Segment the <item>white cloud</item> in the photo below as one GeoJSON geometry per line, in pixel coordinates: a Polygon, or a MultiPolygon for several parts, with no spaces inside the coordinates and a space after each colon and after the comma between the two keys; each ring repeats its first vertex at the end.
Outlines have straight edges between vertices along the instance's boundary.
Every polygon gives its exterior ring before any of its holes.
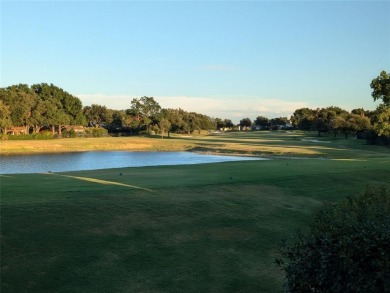
{"type": "MultiPolygon", "coordinates": [[[[212,117],[218,117],[224,119],[230,119],[236,123],[241,119],[247,117],[254,120],[259,115],[271,118],[285,116],[289,117],[296,109],[304,107],[312,107],[305,102],[299,101],[284,101],[279,99],[275,99],[256,97],[250,97],[246,96],[234,98],[232,97],[224,97],[220,96],[216,97],[175,96],[154,96],[155,100],[160,104],[162,108],[172,108],[176,109],[180,108],[184,110],[208,115],[212,117]]],[[[84,106],[95,104],[104,105],[112,109],[129,109],[132,98],[139,98],[138,96],[128,95],[83,94],[78,95],[84,106]]]]}
{"type": "Polygon", "coordinates": [[[156,99],[163,108],[181,108],[188,111],[191,111],[200,113],[215,117],[231,119],[235,122],[237,122],[241,119],[247,117],[253,119],[260,115],[265,116],[270,118],[274,117],[285,116],[289,117],[296,109],[304,107],[309,107],[307,103],[298,101],[284,101],[277,99],[267,99],[255,97],[232,98],[230,97],[187,97],[183,96],[181,97],[156,97],[156,99]]]}

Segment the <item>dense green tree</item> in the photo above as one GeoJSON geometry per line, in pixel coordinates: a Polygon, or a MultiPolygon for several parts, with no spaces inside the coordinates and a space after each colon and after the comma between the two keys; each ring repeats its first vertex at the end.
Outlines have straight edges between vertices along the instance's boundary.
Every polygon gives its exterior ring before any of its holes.
{"type": "Polygon", "coordinates": [[[81,101],[76,97],[72,95],[65,91],[61,88],[52,84],[43,83],[30,86],[35,92],[43,101],[47,101],[58,108],[55,113],[51,109],[51,116],[52,125],[58,125],[59,129],[61,129],[60,125],[69,124],[73,125],[80,124],[85,124],[85,119],[83,113],[83,109],[81,101]],[[56,116],[52,115],[56,114],[56,116]]]}
{"type": "Polygon", "coordinates": [[[220,129],[225,130],[225,128],[232,128],[234,126],[233,122],[229,119],[225,119],[223,120],[219,118],[215,118],[213,123],[215,124],[217,130],[222,130],[220,129]]]}
{"type": "Polygon", "coordinates": [[[377,107],[373,120],[374,120],[374,125],[373,127],[376,132],[379,136],[390,137],[390,106],[384,105],[386,104],[382,104],[377,107]]]}
{"type": "Polygon", "coordinates": [[[294,126],[295,127],[301,130],[303,130],[308,131],[313,129],[314,127],[313,125],[316,118],[316,110],[314,110],[307,108],[301,108],[296,110],[295,110],[291,118],[292,118],[292,122],[294,126]]]}
{"type": "Polygon", "coordinates": [[[370,86],[372,89],[372,96],[375,102],[377,100],[382,100],[385,105],[390,106],[390,78],[389,74],[385,71],[382,71],[379,76],[372,80],[370,86]]]}
{"type": "Polygon", "coordinates": [[[216,128],[219,130],[221,130],[222,128],[222,131],[225,127],[225,124],[223,120],[219,118],[215,118],[215,120],[214,120],[216,124],[216,128]]]}
{"type": "Polygon", "coordinates": [[[230,128],[234,127],[234,122],[233,124],[232,120],[228,119],[224,119],[224,124],[226,128],[230,128]]]}
{"type": "Polygon", "coordinates": [[[330,124],[332,130],[336,133],[336,132],[340,132],[344,134],[346,139],[347,139],[349,134],[355,134],[359,131],[362,131],[370,128],[371,124],[369,118],[357,114],[347,113],[342,113],[344,114],[340,114],[333,117],[330,124]]]}
{"type": "Polygon", "coordinates": [[[258,116],[255,120],[255,122],[254,120],[255,125],[260,126],[264,128],[268,126],[270,122],[268,118],[263,116],[258,116]]]}
{"type": "Polygon", "coordinates": [[[170,121],[166,118],[165,119],[164,117],[160,119],[158,123],[159,128],[161,133],[161,138],[163,138],[163,135],[165,131],[168,131],[168,137],[169,135],[169,130],[171,126],[171,125],[170,121]]]}
{"type": "Polygon", "coordinates": [[[252,122],[250,118],[244,118],[240,120],[240,126],[243,127],[250,127],[252,124],[252,122]]]}
{"type": "Polygon", "coordinates": [[[3,103],[9,107],[11,120],[13,126],[25,126],[27,131],[30,125],[30,121],[32,117],[33,113],[33,109],[38,102],[40,98],[25,84],[21,84],[17,85],[14,85],[0,90],[0,99],[3,103]]]}
{"type": "Polygon", "coordinates": [[[11,126],[12,126],[11,113],[11,112],[8,106],[4,104],[4,103],[1,99],[0,102],[0,127],[2,131],[3,135],[7,133],[7,128],[11,126]]]}
{"type": "MultiPolygon", "coordinates": [[[[334,131],[332,124],[335,124],[332,122],[335,117],[344,117],[345,115],[345,122],[347,118],[346,118],[349,113],[345,110],[338,107],[331,106],[326,108],[317,109],[315,118],[313,122],[312,128],[318,132],[318,136],[320,136],[322,132],[323,133],[331,132],[332,130],[334,131]]],[[[338,120],[341,122],[342,118],[338,120]]],[[[344,126],[348,124],[349,126],[349,123],[345,124],[344,125],[344,126]]]]}
{"type": "Polygon", "coordinates": [[[285,282],[286,292],[390,292],[390,193],[385,189],[377,191],[368,190],[363,194],[348,198],[335,205],[329,205],[317,212],[310,223],[307,231],[298,232],[290,241],[283,241],[280,250],[280,258],[276,260],[286,274],[285,282]]]}
{"type": "Polygon", "coordinates": [[[83,113],[86,118],[88,125],[91,126],[98,127],[104,122],[112,121],[112,113],[111,111],[111,116],[109,115],[110,113],[106,106],[99,105],[95,104],[90,105],[92,106],[85,106],[83,110],[83,113]]]}
{"type": "Polygon", "coordinates": [[[131,107],[128,111],[128,115],[129,114],[133,116],[138,116],[141,118],[140,121],[140,125],[144,127],[149,131],[149,128],[153,121],[157,122],[161,109],[161,107],[158,102],[155,101],[153,97],[148,97],[144,96],[138,99],[134,98],[131,102],[131,107]]]}
{"type": "Polygon", "coordinates": [[[133,115],[138,115],[142,117],[147,117],[151,119],[159,114],[161,110],[161,107],[158,102],[155,101],[153,97],[148,97],[144,96],[138,99],[134,98],[131,102],[131,110],[133,110],[133,115]]]}
{"type": "Polygon", "coordinates": [[[215,120],[206,115],[197,113],[194,113],[194,115],[198,121],[198,125],[201,131],[202,130],[213,130],[217,127],[216,126],[215,120]]]}
{"type": "Polygon", "coordinates": [[[371,117],[371,111],[367,110],[365,110],[362,108],[358,108],[351,110],[351,113],[354,114],[361,115],[359,116],[366,117],[371,117]]]}
{"type": "Polygon", "coordinates": [[[162,109],[162,117],[167,118],[171,125],[169,129],[168,130],[168,136],[171,131],[174,132],[180,132],[183,128],[184,123],[182,114],[181,113],[181,109],[162,109]]]}
{"type": "Polygon", "coordinates": [[[374,129],[378,136],[385,138],[388,143],[390,136],[390,76],[386,71],[382,71],[379,76],[372,80],[371,84],[372,92],[372,96],[374,101],[382,99],[383,103],[379,105],[373,113],[371,118],[374,126],[374,129]]]}

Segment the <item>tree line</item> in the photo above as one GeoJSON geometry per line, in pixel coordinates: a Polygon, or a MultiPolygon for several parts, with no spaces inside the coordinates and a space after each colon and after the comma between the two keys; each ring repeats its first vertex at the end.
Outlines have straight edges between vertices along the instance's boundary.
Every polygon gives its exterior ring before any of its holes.
{"type": "MultiPolygon", "coordinates": [[[[61,131],[65,125],[82,125],[96,128],[103,127],[112,133],[123,133],[134,134],[145,133],[150,134],[171,132],[180,133],[191,133],[202,130],[231,129],[236,125],[229,119],[214,118],[195,112],[190,112],[180,109],[164,109],[151,97],[134,98],[131,102],[128,109],[120,110],[114,110],[102,105],[95,104],[83,107],[80,99],[58,87],[52,84],[41,83],[30,86],[24,84],[14,85],[4,88],[0,88],[0,129],[3,134],[7,134],[7,128],[14,126],[20,126],[25,127],[27,133],[38,133],[45,129],[50,129],[52,133],[57,132],[61,137],[61,131]]],[[[388,145],[390,134],[390,81],[389,74],[383,70],[378,77],[374,78],[370,84],[374,101],[381,100],[382,102],[374,112],[360,108],[355,109],[350,112],[335,106],[314,109],[302,108],[295,110],[290,119],[286,117],[269,118],[260,115],[252,121],[250,118],[243,118],[238,125],[245,129],[280,129],[280,127],[289,127],[306,131],[317,131],[318,135],[325,133],[336,135],[342,133],[347,139],[350,134],[362,133],[363,131],[370,142],[375,143],[379,138],[388,145]]]]}
{"type": "Polygon", "coordinates": [[[102,105],[95,104],[83,107],[79,98],[52,84],[41,83],[30,86],[24,84],[14,85],[0,89],[0,130],[5,135],[10,127],[18,126],[25,128],[25,133],[38,133],[43,130],[49,130],[60,135],[64,126],[81,125],[96,128],[104,128],[113,133],[128,133],[132,134],[145,133],[151,134],[168,132],[189,133],[204,130],[215,130],[217,120],[208,116],[194,112],[190,112],[180,109],[164,109],[151,97],[134,98],[130,103],[129,109],[121,110],[114,110],[102,105]]]}

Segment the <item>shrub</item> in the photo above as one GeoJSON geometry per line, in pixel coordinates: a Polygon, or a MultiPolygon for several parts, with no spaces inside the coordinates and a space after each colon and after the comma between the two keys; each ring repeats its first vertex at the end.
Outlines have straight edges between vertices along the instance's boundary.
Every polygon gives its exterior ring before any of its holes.
{"type": "Polygon", "coordinates": [[[326,207],[316,213],[306,232],[298,232],[290,243],[283,241],[279,252],[282,258],[275,260],[286,273],[285,284],[287,292],[390,292],[390,195],[384,188],[378,191],[367,190],[362,194],[355,197],[350,197],[335,205],[326,207]]]}
{"type": "Polygon", "coordinates": [[[107,136],[108,132],[106,129],[102,128],[89,128],[85,130],[86,137],[100,137],[107,136]]]}
{"type": "Polygon", "coordinates": [[[68,131],[69,130],[64,130],[62,131],[61,136],[63,138],[74,138],[78,135],[77,134],[73,128],[71,129],[68,131]]]}
{"type": "Polygon", "coordinates": [[[35,137],[31,134],[22,134],[18,135],[8,135],[8,139],[11,140],[33,140],[34,138],[35,137]]]}
{"type": "Polygon", "coordinates": [[[71,138],[75,138],[77,135],[76,131],[72,128],[72,129],[69,130],[69,137],[71,138]]]}
{"type": "Polygon", "coordinates": [[[43,132],[36,133],[32,135],[33,137],[33,139],[41,139],[39,140],[51,139],[55,138],[55,134],[54,134],[50,131],[41,131],[43,132]]]}

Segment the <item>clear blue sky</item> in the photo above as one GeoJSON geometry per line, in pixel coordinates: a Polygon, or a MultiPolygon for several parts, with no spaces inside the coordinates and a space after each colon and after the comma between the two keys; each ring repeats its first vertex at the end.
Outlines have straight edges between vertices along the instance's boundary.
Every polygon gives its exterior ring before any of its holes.
{"type": "Polygon", "coordinates": [[[384,1],[188,1],[3,1],[1,7],[1,87],[22,83],[52,83],[79,97],[85,106],[95,103],[115,109],[129,109],[131,98],[151,95],[164,107],[181,108],[235,121],[245,117],[253,119],[260,115],[269,117],[288,116],[298,107],[312,107],[339,106],[348,110],[361,107],[373,110],[376,106],[371,97],[370,82],[383,70],[390,71],[390,1],[384,1]]]}

